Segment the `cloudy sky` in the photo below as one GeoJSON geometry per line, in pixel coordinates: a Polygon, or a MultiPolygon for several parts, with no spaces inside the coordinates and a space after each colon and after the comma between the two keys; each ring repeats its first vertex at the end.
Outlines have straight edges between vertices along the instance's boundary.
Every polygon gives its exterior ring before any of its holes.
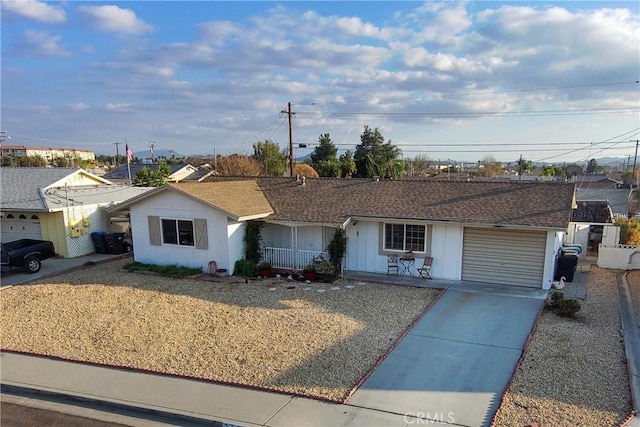
{"type": "Polygon", "coordinates": [[[433,159],[479,160],[489,155],[504,162],[519,158],[552,162],[575,161],[604,156],[632,157],[640,130],[640,30],[638,1],[390,2],[309,2],[133,1],[109,2],[1,0],[2,129],[9,137],[3,144],[77,147],[105,154],[115,154],[115,142],[127,142],[134,151],[147,150],[151,140],[157,149],[172,149],[181,154],[251,154],[253,143],[269,138],[284,148],[289,144],[287,104],[292,103],[294,144],[307,143],[309,148],[296,148],[296,157],[310,153],[321,134],[328,133],[342,152],[358,145],[364,125],[379,129],[384,137],[401,148],[405,159],[424,154],[433,159]]]}

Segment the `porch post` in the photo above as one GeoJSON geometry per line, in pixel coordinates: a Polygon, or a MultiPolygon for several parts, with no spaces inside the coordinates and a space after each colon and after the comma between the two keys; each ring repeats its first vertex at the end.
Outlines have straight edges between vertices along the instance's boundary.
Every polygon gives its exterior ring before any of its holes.
{"type": "Polygon", "coordinates": [[[293,268],[294,270],[298,270],[298,263],[297,242],[297,226],[292,226],[291,229],[291,242],[293,262],[293,268]]]}

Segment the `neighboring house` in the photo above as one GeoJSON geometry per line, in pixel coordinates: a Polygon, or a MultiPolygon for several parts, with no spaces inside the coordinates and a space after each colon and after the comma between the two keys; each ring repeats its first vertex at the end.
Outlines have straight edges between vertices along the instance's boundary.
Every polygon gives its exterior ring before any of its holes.
{"type": "Polygon", "coordinates": [[[14,145],[2,145],[0,148],[0,156],[11,156],[15,157],[34,156],[38,155],[49,161],[56,158],[61,157],[78,158],[82,160],[92,161],[95,160],[95,153],[89,150],[70,148],[60,148],[14,145]]]}
{"type": "Polygon", "coordinates": [[[580,175],[575,175],[571,177],[571,181],[575,183],[577,188],[582,189],[589,190],[594,189],[605,188],[609,189],[616,188],[623,184],[622,182],[610,178],[605,174],[584,174],[580,175]]]}
{"type": "MultiPolygon", "coordinates": [[[[159,164],[155,163],[147,164],[135,163],[129,165],[125,164],[117,167],[103,175],[104,178],[117,183],[129,183],[129,166],[130,168],[132,181],[134,181],[138,172],[144,167],[153,171],[157,170],[159,164]]],[[[189,164],[168,164],[171,172],[168,181],[171,182],[177,182],[185,180],[191,180],[192,175],[197,182],[210,174],[201,172],[195,167],[189,164]]]]}
{"type": "MultiPolygon", "coordinates": [[[[597,250],[602,238],[604,225],[610,224],[617,218],[627,218],[629,213],[632,188],[618,188],[617,186],[603,187],[582,186],[576,189],[576,198],[577,204],[572,213],[572,219],[568,231],[568,241],[579,244],[593,251],[597,250]]],[[[586,256],[588,252],[583,252],[581,256],[586,256]]]]}
{"type": "Polygon", "coordinates": [[[300,270],[316,255],[323,253],[337,228],[345,228],[349,241],[344,266],[346,270],[379,273],[387,272],[387,254],[403,254],[410,248],[420,264],[426,255],[434,258],[432,273],[434,278],[471,281],[548,289],[554,276],[556,258],[570,220],[574,196],[574,185],[565,183],[459,182],[442,182],[425,180],[309,179],[298,182],[291,178],[210,178],[211,182],[168,184],[111,208],[111,212],[129,209],[136,261],[159,264],[178,264],[205,269],[209,261],[216,261],[219,268],[232,269],[235,261],[243,257],[244,222],[251,219],[262,219],[266,224],[262,230],[263,256],[277,268],[300,270]]]}
{"type": "MultiPolygon", "coordinates": [[[[614,218],[619,217],[627,218],[629,211],[629,203],[631,198],[632,190],[631,188],[576,188],[576,199],[579,206],[581,202],[599,202],[606,203],[609,207],[614,218]]],[[[611,222],[609,221],[601,221],[604,222],[611,222]]]]}
{"type": "Polygon", "coordinates": [[[59,255],[70,258],[84,255],[95,252],[90,233],[94,231],[110,231],[111,227],[110,215],[104,209],[150,189],[112,184],[108,181],[82,169],[58,168],[12,168],[2,167],[0,171],[0,178],[2,182],[2,191],[0,195],[0,224],[2,241],[10,241],[25,238],[52,240],[59,255]]]}

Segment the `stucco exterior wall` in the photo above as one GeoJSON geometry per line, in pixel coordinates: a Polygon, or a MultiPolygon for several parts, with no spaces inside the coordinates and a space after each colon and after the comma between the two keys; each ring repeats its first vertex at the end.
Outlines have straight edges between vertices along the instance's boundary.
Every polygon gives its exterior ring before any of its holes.
{"type": "Polygon", "coordinates": [[[606,247],[601,245],[599,248],[598,255],[597,265],[602,268],[625,270],[631,270],[640,269],[640,247],[627,245],[618,245],[611,247],[606,247]]]}
{"type": "Polygon", "coordinates": [[[244,258],[244,239],[246,224],[229,220],[228,225],[227,224],[228,248],[228,258],[226,259],[216,260],[219,268],[227,269],[228,274],[231,275],[236,261],[244,258]]]}
{"type": "Polygon", "coordinates": [[[177,264],[184,266],[206,270],[210,261],[216,261],[218,268],[232,269],[234,265],[230,265],[230,234],[232,235],[233,249],[236,253],[238,239],[242,240],[242,234],[236,226],[228,227],[227,216],[211,207],[185,196],[169,191],[165,191],[135,204],[130,207],[132,236],[134,244],[134,259],[138,262],[165,265],[177,264]],[[167,244],[151,245],[148,220],[148,216],[157,216],[161,218],[192,220],[196,218],[207,219],[207,232],[208,249],[198,249],[194,246],[183,246],[167,244]]]}

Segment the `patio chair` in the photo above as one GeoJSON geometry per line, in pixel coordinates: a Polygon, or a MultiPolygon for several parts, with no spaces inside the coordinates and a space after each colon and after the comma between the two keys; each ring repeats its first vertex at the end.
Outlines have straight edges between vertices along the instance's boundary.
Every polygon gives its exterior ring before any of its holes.
{"type": "Polygon", "coordinates": [[[387,275],[388,275],[393,271],[394,271],[397,276],[399,273],[398,255],[388,255],[388,262],[387,275]]]}
{"type": "Polygon", "coordinates": [[[421,278],[428,279],[432,279],[431,274],[431,269],[433,261],[433,257],[425,257],[424,261],[423,266],[417,269],[418,272],[421,278]]]}

